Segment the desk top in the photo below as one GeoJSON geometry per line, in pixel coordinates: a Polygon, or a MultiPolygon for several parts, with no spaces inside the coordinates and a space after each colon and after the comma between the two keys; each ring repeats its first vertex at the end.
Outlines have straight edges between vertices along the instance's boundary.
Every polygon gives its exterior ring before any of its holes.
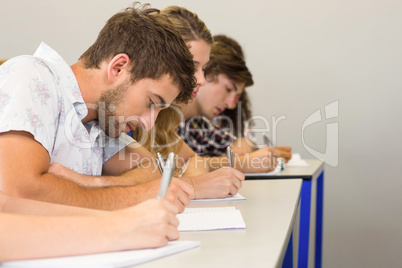
{"type": "Polygon", "coordinates": [[[322,171],[324,167],[323,162],[319,160],[315,159],[306,159],[308,166],[304,167],[287,167],[282,171],[276,174],[266,175],[259,175],[247,174],[246,177],[247,180],[260,179],[284,179],[297,178],[308,179],[310,180],[317,177],[322,171]]]}
{"type": "Polygon", "coordinates": [[[139,265],[138,267],[145,268],[176,267],[189,267],[193,268],[202,267],[229,267],[233,268],[240,267],[275,267],[280,266],[283,259],[296,215],[302,180],[296,179],[294,180],[257,180],[244,182],[240,192],[248,200],[234,201],[192,202],[188,207],[213,207],[234,206],[240,210],[246,224],[246,230],[230,230],[195,232],[182,232],[180,240],[194,240],[201,241],[201,247],[139,265]]]}

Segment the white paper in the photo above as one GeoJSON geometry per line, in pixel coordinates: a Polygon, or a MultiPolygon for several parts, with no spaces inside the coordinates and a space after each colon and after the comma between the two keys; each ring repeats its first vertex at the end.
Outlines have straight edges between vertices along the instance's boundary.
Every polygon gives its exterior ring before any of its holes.
{"type": "Polygon", "coordinates": [[[244,173],[244,175],[248,177],[257,176],[275,175],[279,173],[280,173],[281,169],[280,171],[280,168],[275,168],[275,170],[271,172],[261,173],[244,173]]]}
{"type": "Polygon", "coordinates": [[[171,241],[166,246],[154,249],[149,249],[135,250],[112,252],[77,256],[53,258],[38,259],[34,260],[15,261],[3,262],[0,266],[15,267],[24,267],[31,268],[29,267],[52,268],[60,267],[71,268],[90,268],[94,267],[98,268],[115,267],[123,267],[135,265],[165,256],[200,246],[200,241],[171,241]]]}
{"type": "Polygon", "coordinates": [[[208,208],[186,208],[182,214],[178,214],[178,216],[180,223],[178,227],[179,231],[205,231],[210,230],[233,229],[245,229],[246,226],[240,211],[232,207],[210,207],[208,208]]]}
{"type": "Polygon", "coordinates": [[[294,153],[293,152],[292,157],[286,164],[286,167],[306,167],[310,165],[304,160],[302,159],[301,158],[300,154],[296,153],[294,153]]]}
{"type": "Polygon", "coordinates": [[[233,201],[242,200],[246,200],[246,198],[240,194],[238,192],[237,194],[233,196],[229,196],[225,198],[206,199],[199,199],[191,200],[191,202],[201,202],[218,201],[233,201]]]}

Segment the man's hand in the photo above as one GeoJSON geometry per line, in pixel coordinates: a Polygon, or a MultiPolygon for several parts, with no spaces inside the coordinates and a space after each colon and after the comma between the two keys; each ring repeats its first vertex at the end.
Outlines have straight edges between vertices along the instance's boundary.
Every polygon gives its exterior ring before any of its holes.
{"type": "Polygon", "coordinates": [[[275,147],[274,148],[274,156],[278,158],[284,158],[286,164],[291,158],[292,156],[291,150],[292,152],[292,148],[287,146],[277,146],[275,147]]]}
{"type": "Polygon", "coordinates": [[[241,187],[245,177],[243,173],[233,168],[225,167],[214,171],[194,177],[190,178],[183,178],[183,180],[190,181],[192,180],[194,184],[194,198],[198,199],[203,198],[224,198],[230,195],[235,195],[241,187]]]}
{"type": "Polygon", "coordinates": [[[119,250],[145,248],[153,248],[166,245],[168,241],[179,239],[179,232],[177,228],[179,224],[176,215],[179,211],[178,207],[165,200],[154,200],[149,200],[129,208],[112,212],[114,217],[106,216],[108,221],[113,221],[109,224],[112,228],[117,227],[118,230],[111,230],[122,234],[118,236],[114,233],[110,234],[114,237],[112,240],[118,239],[115,244],[120,246],[119,250]]]}

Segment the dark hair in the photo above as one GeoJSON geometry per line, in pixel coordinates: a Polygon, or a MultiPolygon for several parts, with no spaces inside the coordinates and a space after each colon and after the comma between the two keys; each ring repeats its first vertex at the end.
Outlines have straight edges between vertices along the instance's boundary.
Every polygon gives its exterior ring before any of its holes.
{"type": "Polygon", "coordinates": [[[80,58],[83,62],[86,68],[99,68],[101,62],[110,59],[119,53],[123,53],[127,54],[131,62],[131,82],[145,78],[159,79],[162,75],[168,74],[179,88],[180,92],[176,99],[177,102],[182,102],[187,103],[196,84],[196,81],[194,76],[195,70],[192,56],[180,34],[175,27],[165,15],[160,14],[159,10],[151,8],[147,5],[136,8],[137,2],[132,6],[112,16],[100,32],[96,41],[80,58]]]}
{"type": "MultiPolygon", "coordinates": [[[[253,81],[251,72],[248,69],[244,60],[244,54],[242,49],[238,42],[231,38],[224,35],[213,36],[214,42],[211,49],[210,59],[205,68],[205,77],[210,81],[215,79],[219,74],[223,74],[233,81],[240,83],[245,83],[245,87],[253,86],[253,81]]],[[[251,116],[251,105],[246,90],[244,90],[239,99],[238,106],[241,105],[240,108],[241,125],[234,124],[235,133],[244,133],[244,124],[251,116]]],[[[234,122],[238,122],[238,113],[237,109],[225,109],[225,111],[221,114],[229,117],[234,122]]]]}

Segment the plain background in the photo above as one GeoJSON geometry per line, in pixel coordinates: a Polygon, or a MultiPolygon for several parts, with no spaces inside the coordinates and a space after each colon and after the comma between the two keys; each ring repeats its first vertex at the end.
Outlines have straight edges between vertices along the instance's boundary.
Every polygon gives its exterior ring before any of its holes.
{"type": "MultiPolygon", "coordinates": [[[[338,127],[338,164],[334,167],[326,164],[325,171],[323,267],[401,267],[402,230],[401,160],[402,156],[401,129],[402,49],[402,2],[398,0],[332,0],[326,1],[310,0],[220,1],[216,0],[190,1],[150,1],[153,7],[161,8],[174,4],[186,7],[195,12],[203,19],[213,34],[226,34],[238,40],[245,51],[247,63],[253,74],[255,83],[248,91],[251,97],[254,114],[265,117],[273,125],[272,118],[287,117],[276,126],[277,144],[289,145],[304,158],[313,158],[306,146],[324,154],[326,150],[327,124],[338,127]],[[306,119],[317,111],[321,111],[322,120],[306,128],[302,140],[302,126],[306,119]],[[338,114],[333,118],[326,119],[324,107],[334,102],[338,104],[338,114]]],[[[69,64],[73,64],[92,43],[108,18],[132,2],[121,0],[72,0],[66,1],[44,0],[0,0],[0,58],[8,58],[22,54],[32,54],[41,41],[45,41],[63,56],[69,64]]]]}

